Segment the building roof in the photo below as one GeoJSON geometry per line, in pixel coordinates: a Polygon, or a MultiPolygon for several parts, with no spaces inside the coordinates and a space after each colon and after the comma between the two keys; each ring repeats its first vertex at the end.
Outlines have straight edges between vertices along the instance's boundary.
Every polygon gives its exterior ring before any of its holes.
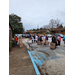
{"type": "Polygon", "coordinates": [[[65,28],[61,28],[59,29],[55,28],[52,30],[50,31],[58,31],[65,30],[65,28]]]}
{"type": "Polygon", "coordinates": [[[10,26],[13,31],[14,29],[11,24],[9,20],[9,26],[10,26]]]}

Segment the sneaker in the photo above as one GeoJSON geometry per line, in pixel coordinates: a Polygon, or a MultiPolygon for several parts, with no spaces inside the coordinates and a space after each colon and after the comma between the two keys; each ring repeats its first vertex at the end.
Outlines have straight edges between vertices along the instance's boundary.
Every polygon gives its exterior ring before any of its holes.
{"type": "Polygon", "coordinates": [[[42,44],[41,47],[43,47],[42,44]]]}

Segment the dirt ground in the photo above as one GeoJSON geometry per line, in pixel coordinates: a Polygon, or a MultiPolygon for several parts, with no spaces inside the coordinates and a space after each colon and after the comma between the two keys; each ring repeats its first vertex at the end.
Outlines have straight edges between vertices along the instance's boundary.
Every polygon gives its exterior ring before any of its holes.
{"type": "Polygon", "coordinates": [[[12,52],[9,56],[9,75],[36,75],[35,72],[34,68],[28,53],[26,48],[23,44],[23,48],[19,48],[18,46],[14,47],[12,52]]]}

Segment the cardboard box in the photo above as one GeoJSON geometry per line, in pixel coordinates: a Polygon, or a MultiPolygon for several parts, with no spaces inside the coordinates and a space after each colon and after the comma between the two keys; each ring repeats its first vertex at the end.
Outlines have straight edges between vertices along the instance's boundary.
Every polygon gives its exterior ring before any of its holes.
{"type": "Polygon", "coordinates": [[[46,41],[46,45],[50,44],[49,43],[47,39],[46,41]]]}
{"type": "Polygon", "coordinates": [[[40,41],[37,41],[37,45],[40,45],[40,41]]]}
{"type": "Polygon", "coordinates": [[[22,41],[22,39],[19,39],[19,43],[23,42],[22,41]]]}
{"type": "Polygon", "coordinates": [[[42,43],[43,45],[45,43],[45,39],[41,39],[43,40],[42,43]]]}
{"type": "Polygon", "coordinates": [[[20,43],[19,46],[20,48],[23,47],[23,43],[20,43]]]}
{"type": "Polygon", "coordinates": [[[55,43],[50,42],[52,43],[50,43],[50,48],[53,49],[55,49],[55,43]]]}
{"type": "Polygon", "coordinates": [[[20,48],[23,47],[22,38],[23,37],[19,36],[19,46],[20,48]]]}

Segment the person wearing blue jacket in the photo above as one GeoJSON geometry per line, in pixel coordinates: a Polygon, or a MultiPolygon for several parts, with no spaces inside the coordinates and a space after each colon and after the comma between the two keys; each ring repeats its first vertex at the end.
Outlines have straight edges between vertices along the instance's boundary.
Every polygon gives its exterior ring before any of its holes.
{"type": "Polygon", "coordinates": [[[63,38],[64,43],[65,45],[65,35],[63,38]]]}

